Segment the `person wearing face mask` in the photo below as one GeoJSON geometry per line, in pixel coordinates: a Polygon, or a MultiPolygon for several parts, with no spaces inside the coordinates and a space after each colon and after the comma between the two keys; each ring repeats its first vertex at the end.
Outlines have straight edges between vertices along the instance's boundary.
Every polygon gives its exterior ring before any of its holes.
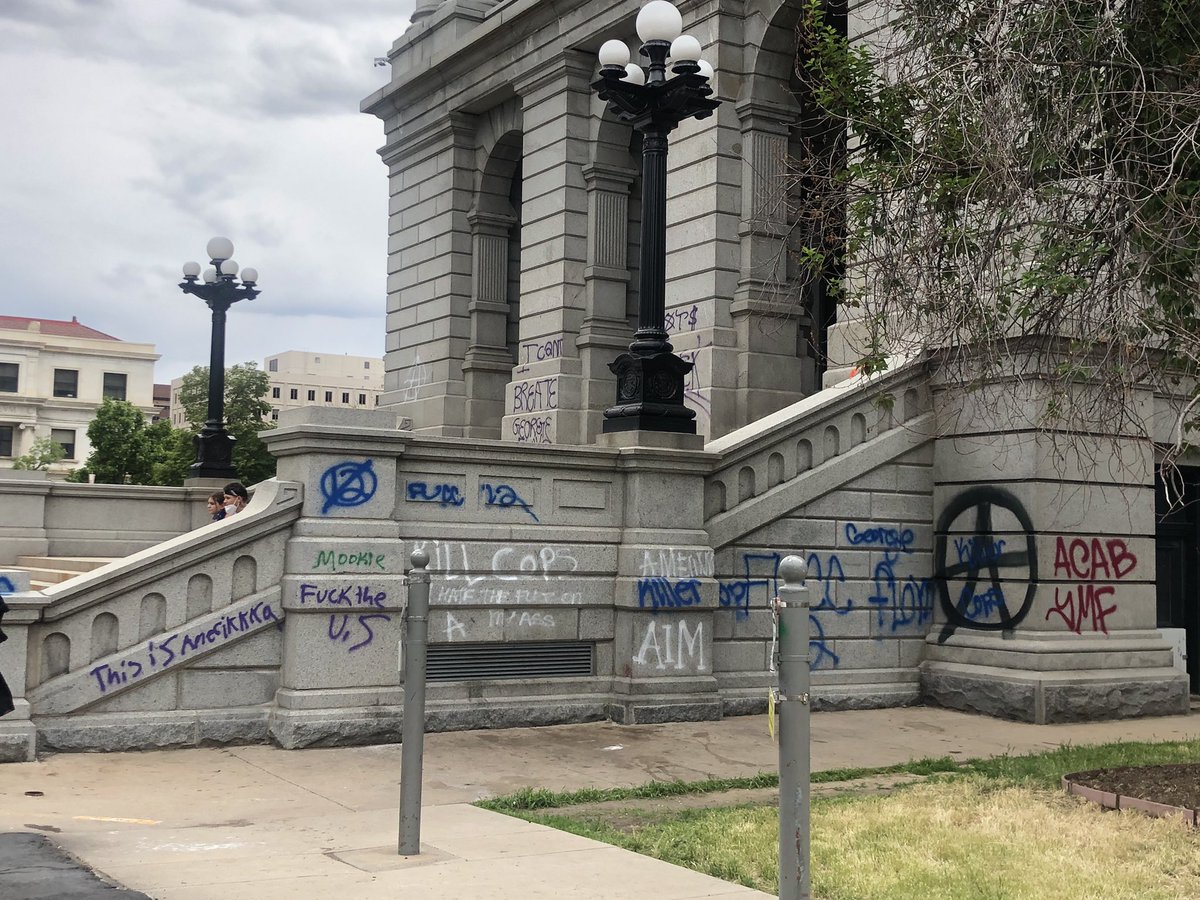
{"type": "Polygon", "coordinates": [[[249,495],[245,487],[239,482],[231,482],[224,487],[224,495],[226,515],[232,515],[242,511],[249,502],[249,495]]]}

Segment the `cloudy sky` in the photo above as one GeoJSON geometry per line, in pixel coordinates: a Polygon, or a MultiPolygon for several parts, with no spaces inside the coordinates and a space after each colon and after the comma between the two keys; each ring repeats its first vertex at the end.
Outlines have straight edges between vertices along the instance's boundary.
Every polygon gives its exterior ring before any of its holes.
{"type": "Polygon", "coordinates": [[[375,152],[383,141],[381,122],[358,112],[358,102],[387,81],[389,68],[372,66],[406,27],[415,0],[0,0],[0,314],[78,320],[124,340],[153,343],[161,355],[155,380],[167,381],[208,360],[210,317],[203,302],[178,290],[182,262],[202,259],[207,238],[219,233],[233,239],[238,263],[259,269],[262,296],[230,310],[227,362],[254,360],[288,349],[383,355],[387,190],[385,169],[375,152]]]}

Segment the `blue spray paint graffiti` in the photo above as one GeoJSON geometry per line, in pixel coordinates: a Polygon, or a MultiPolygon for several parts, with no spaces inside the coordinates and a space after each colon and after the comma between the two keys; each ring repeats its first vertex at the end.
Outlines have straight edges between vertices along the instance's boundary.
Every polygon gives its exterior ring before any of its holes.
{"type": "Polygon", "coordinates": [[[14,593],[16,589],[12,581],[6,576],[0,576],[0,594],[9,593],[14,593]]]}
{"type": "Polygon", "coordinates": [[[829,648],[822,624],[816,616],[810,613],[809,620],[813,630],[809,640],[810,656],[810,671],[820,668],[821,664],[827,660],[831,668],[836,668],[840,663],[840,657],[829,648]]]}
{"type": "Polygon", "coordinates": [[[334,507],[346,508],[357,507],[370,501],[376,493],[378,482],[372,466],[372,459],[361,462],[346,461],[329,467],[322,475],[319,484],[320,490],[325,502],[322,508],[322,515],[327,514],[334,507]]]}
{"type": "Polygon", "coordinates": [[[425,482],[408,482],[406,492],[406,501],[411,502],[436,503],[444,508],[449,506],[460,507],[465,504],[466,499],[457,485],[445,483],[430,485],[425,482]]]}
{"type": "Polygon", "coordinates": [[[810,553],[807,559],[808,571],[807,583],[811,591],[815,590],[813,581],[821,585],[821,599],[812,608],[816,610],[830,609],[839,615],[846,615],[853,607],[853,599],[847,597],[845,607],[838,607],[836,601],[837,585],[845,583],[846,579],[840,558],[835,554],[831,554],[825,562],[815,553],[810,553]]]}
{"type": "Polygon", "coordinates": [[[719,605],[724,608],[732,608],[738,621],[748,619],[753,591],[757,588],[763,588],[762,607],[767,608],[778,592],[778,571],[781,558],[780,553],[742,553],[743,573],[737,580],[719,582],[719,605]]]}
{"type": "Polygon", "coordinates": [[[485,495],[485,505],[498,507],[503,509],[514,508],[521,509],[529,515],[535,523],[541,523],[528,502],[523,499],[512,486],[505,484],[495,485],[484,483],[480,485],[480,491],[485,495]]]}
{"type": "Polygon", "coordinates": [[[645,608],[649,605],[654,612],[663,609],[687,608],[702,605],[699,591],[700,581],[696,579],[673,580],[665,577],[655,576],[640,579],[638,583],[638,599],[640,608],[645,608]]]}

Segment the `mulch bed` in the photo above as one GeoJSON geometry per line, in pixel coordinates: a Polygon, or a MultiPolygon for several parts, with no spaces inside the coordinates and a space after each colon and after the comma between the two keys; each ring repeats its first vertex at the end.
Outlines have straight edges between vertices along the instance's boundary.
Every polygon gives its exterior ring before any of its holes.
{"type": "Polygon", "coordinates": [[[1165,765],[1120,767],[1073,773],[1064,780],[1095,790],[1169,806],[1193,810],[1200,809],[1200,763],[1165,765]]]}

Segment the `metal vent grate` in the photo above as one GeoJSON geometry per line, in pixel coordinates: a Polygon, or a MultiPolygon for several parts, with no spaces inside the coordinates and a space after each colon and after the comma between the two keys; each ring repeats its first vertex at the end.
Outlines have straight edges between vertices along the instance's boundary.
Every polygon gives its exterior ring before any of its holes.
{"type": "Polygon", "coordinates": [[[497,643],[479,644],[436,644],[428,646],[427,663],[427,680],[434,681],[480,680],[487,679],[589,676],[593,674],[593,643],[582,642],[497,643]]]}

